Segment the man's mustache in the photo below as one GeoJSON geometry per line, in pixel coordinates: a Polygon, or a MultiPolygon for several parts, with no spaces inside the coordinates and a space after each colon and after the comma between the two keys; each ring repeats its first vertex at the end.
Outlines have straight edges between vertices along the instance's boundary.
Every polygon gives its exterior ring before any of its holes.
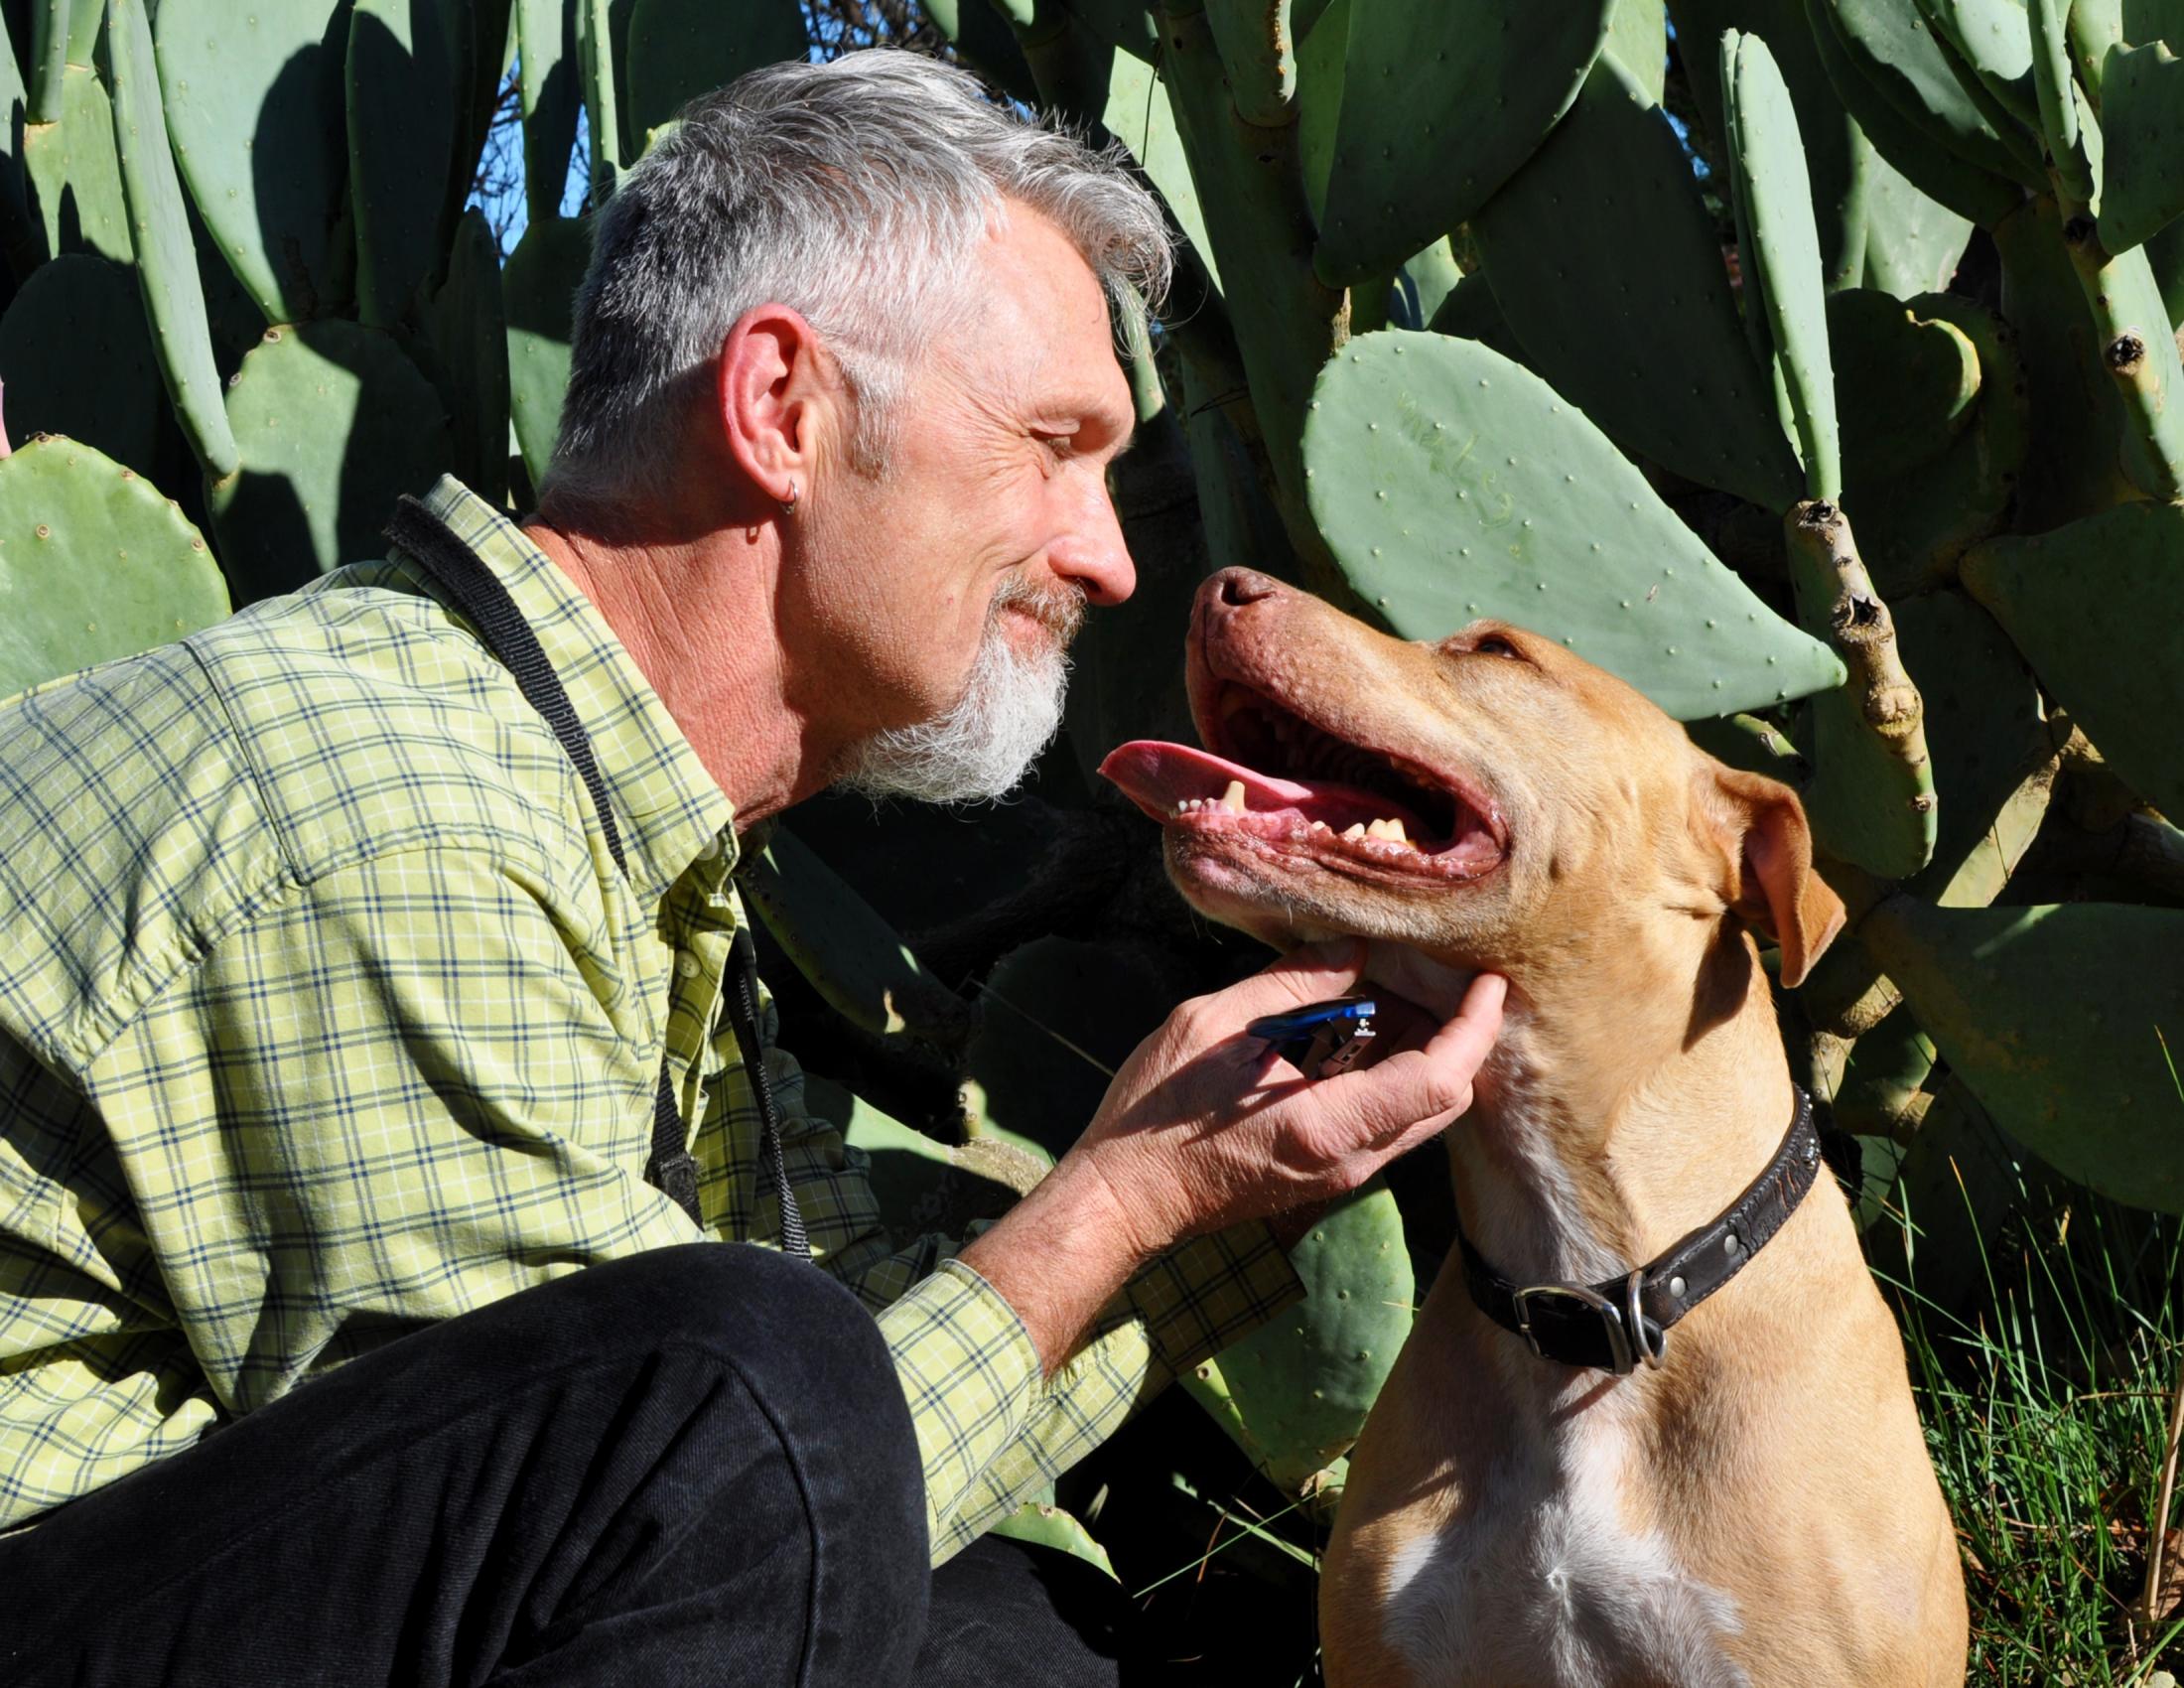
{"type": "Polygon", "coordinates": [[[1088,607],[1084,588],[1065,582],[1043,587],[1017,575],[1005,578],[990,604],[988,623],[991,629],[1005,611],[1015,609],[1030,616],[1052,633],[1060,645],[1067,647],[1080,630],[1088,607]]]}

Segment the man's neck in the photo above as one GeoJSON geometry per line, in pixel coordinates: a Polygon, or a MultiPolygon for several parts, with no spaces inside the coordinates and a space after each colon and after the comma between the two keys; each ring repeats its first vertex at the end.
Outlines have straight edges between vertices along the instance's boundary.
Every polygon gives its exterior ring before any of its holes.
{"type": "Polygon", "coordinates": [[[633,541],[599,536],[574,523],[556,522],[550,509],[525,527],[525,533],[594,605],[681,728],[697,756],[733,803],[739,830],[771,815],[816,790],[839,747],[818,743],[818,729],[790,698],[777,618],[778,538],[771,524],[714,528],[695,537],[633,541]]]}

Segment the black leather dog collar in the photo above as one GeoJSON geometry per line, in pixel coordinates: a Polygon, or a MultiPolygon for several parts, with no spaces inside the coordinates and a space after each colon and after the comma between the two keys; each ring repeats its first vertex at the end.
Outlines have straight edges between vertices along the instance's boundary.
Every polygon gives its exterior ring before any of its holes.
{"type": "Polygon", "coordinates": [[[1657,1367],[1665,1354],[1668,1330],[1689,1311],[1727,1283],[1788,1219],[1814,1185],[1823,1152],[1808,1093],[1796,1088],[1792,1124],[1772,1161],[1725,1211],[1680,1240],[1656,1260],[1622,1278],[1588,1286],[1558,1281],[1521,1286],[1502,1276],[1474,1250],[1458,1221],[1456,1231],[1467,1287],[1475,1304],[1501,1327],[1526,1337],[1538,1355],[1565,1365],[1628,1374],[1640,1360],[1657,1367]]]}

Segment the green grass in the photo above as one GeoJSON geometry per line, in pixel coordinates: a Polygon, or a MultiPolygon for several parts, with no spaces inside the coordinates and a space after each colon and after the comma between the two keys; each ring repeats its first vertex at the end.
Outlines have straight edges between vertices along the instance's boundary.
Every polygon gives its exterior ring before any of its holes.
{"type": "Polygon", "coordinates": [[[1974,1228],[1987,1291],[1971,1313],[1951,1316],[1918,1294],[1916,1283],[1886,1285],[1899,1306],[1929,1447],[1966,1550],[1973,1626],[1970,1682],[1982,1685],[2143,1684],[2158,1670],[2184,1668],[2184,1563],[2151,1624],[2141,1608],[2150,1535],[2184,1351],[2176,1299],[2184,1233],[2175,1220],[2129,1211],[2078,1191],[2062,1202],[2020,1187],[2017,1212],[1974,1228]]]}

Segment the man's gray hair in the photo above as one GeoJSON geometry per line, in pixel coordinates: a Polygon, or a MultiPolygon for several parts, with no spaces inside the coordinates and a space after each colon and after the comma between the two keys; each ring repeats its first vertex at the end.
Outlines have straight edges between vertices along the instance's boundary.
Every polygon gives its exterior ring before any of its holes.
{"type": "Polygon", "coordinates": [[[639,500],[677,466],[684,430],[729,329],[752,307],[785,304],[807,318],[841,368],[858,408],[853,457],[864,472],[884,473],[907,370],[918,355],[966,324],[979,306],[968,258],[1011,200],[1049,217],[1078,247],[1126,324],[1159,304],[1172,260],[1162,211],[1117,152],[1095,153],[1064,131],[1016,118],[965,71],[906,51],[872,50],[822,65],[784,64],[758,70],[687,105],[677,125],[624,178],[597,218],[594,254],[576,304],[572,369],[556,448],[541,495],[611,508],[639,500]]]}

